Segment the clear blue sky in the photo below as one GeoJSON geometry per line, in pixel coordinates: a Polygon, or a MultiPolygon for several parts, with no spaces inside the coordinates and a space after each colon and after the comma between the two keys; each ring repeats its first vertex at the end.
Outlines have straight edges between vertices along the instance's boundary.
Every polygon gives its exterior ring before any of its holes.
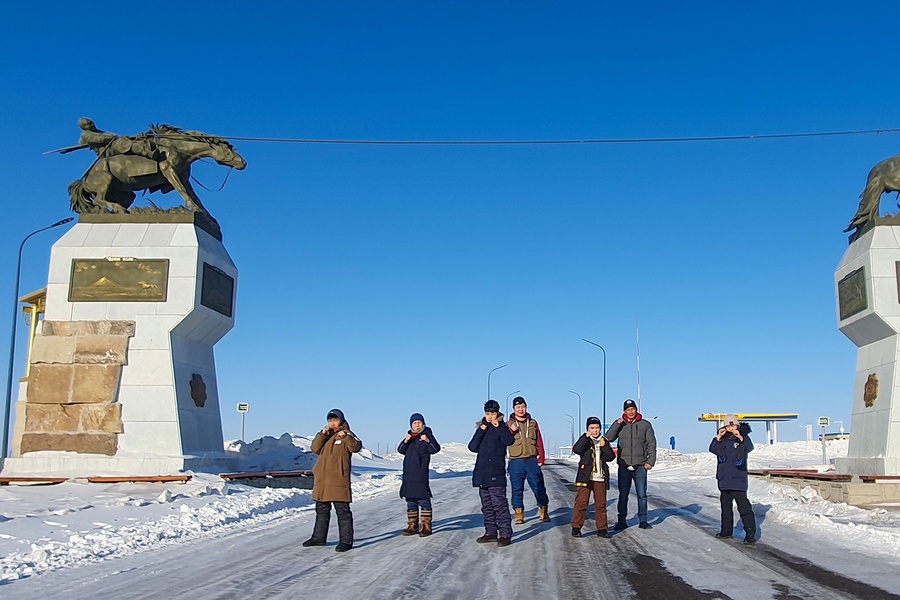
{"type": "MultiPolygon", "coordinates": [[[[584,397],[583,417],[601,412],[602,353],[580,339],[600,342],[608,351],[607,416],[618,415],[623,399],[637,396],[635,325],[639,317],[643,414],[652,418],[661,444],[674,434],[684,450],[704,450],[713,431],[696,417],[705,411],[799,411],[800,422],[782,426],[783,439],[803,439],[802,425],[824,414],[849,424],[856,349],[836,328],[833,273],[848,243],[844,233],[871,165],[900,151],[900,134],[824,138],[626,145],[449,147],[296,145],[235,142],[250,166],[232,174],[222,193],[199,192],[223,227],[226,246],[240,270],[236,326],[216,348],[225,436],[239,436],[236,402],[250,402],[247,438],[291,432],[311,435],[337,405],[371,449],[400,441],[412,411],[423,412],[440,441],[467,441],[484,404],[489,369],[508,363],[492,376],[492,395],[504,404],[508,393],[520,389],[551,442],[568,442],[567,413],[577,416],[576,390],[584,397]]],[[[733,135],[900,127],[899,46],[889,27],[900,21],[900,4],[832,2],[691,3],[383,2],[327,3],[105,3],[103,9],[59,2],[9,5],[0,24],[0,97],[6,141],[0,148],[6,211],[0,248],[0,339],[7,340],[16,248],[26,233],[69,215],[66,188],[91,162],[88,152],[44,156],[42,152],[76,143],[78,117],[89,116],[103,129],[131,135],[158,121],[221,135],[356,139],[563,139],[733,135]]],[[[54,230],[30,240],[24,258],[23,293],[44,286],[54,230]]],[[[217,189],[227,170],[202,164],[195,173],[208,188],[217,189]]],[[[155,202],[177,204],[172,194],[155,202]]]]}

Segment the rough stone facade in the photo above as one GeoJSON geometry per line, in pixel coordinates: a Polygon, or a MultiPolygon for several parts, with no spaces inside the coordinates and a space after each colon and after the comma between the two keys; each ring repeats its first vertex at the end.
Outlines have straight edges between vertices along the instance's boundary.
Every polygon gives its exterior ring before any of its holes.
{"type": "Polygon", "coordinates": [[[21,441],[21,453],[51,450],[114,456],[118,447],[117,435],[123,432],[121,406],[117,401],[122,366],[127,364],[128,339],[134,336],[135,321],[44,321],[41,333],[35,337],[32,353],[25,408],[25,425],[21,441]]]}

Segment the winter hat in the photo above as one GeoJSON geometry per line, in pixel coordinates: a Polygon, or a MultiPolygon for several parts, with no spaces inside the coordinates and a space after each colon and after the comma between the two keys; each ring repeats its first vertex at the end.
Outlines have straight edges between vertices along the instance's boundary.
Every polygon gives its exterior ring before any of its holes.
{"type": "Polygon", "coordinates": [[[340,409],[334,408],[329,411],[326,417],[326,419],[338,418],[341,421],[342,425],[345,421],[344,413],[340,409]]]}
{"type": "Polygon", "coordinates": [[[425,424],[425,419],[423,415],[419,413],[413,413],[410,417],[410,427],[414,421],[418,420],[425,424]]]}
{"type": "Polygon", "coordinates": [[[494,400],[488,400],[484,405],[484,411],[489,412],[500,413],[500,406],[498,402],[494,400]]]}
{"type": "Polygon", "coordinates": [[[587,418],[586,423],[586,428],[590,427],[590,425],[594,424],[599,425],[602,429],[602,424],[601,420],[597,417],[593,416],[587,418]]]}
{"type": "Polygon", "coordinates": [[[514,407],[520,404],[528,406],[527,405],[526,401],[522,396],[518,396],[513,399],[512,406],[514,407]]]}
{"type": "Polygon", "coordinates": [[[632,399],[627,399],[624,403],[623,407],[623,411],[628,409],[629,408],[637,408],[635,401],[632,399]]]}
{"type": "Polygon", "coordinates": [[[724,422],[724,426],[734,425],[738,425],[740,424],[736,415],[734,414],[729,414],[725,416],[724,422]]]}

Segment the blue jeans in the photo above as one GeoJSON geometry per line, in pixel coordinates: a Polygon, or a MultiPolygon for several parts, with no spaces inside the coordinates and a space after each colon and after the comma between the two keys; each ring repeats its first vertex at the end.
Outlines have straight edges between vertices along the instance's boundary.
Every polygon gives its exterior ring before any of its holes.
{"type": "Polygon", "coordinates": [[[407,504],[407,510],[411,511],[415,511],[419,509],[432,510],[432,504],[430,498],[417,499],[413,498],[406,498],[407,504]]]}
{"type": "Polygon", "coordinates": [[[628,498],[633,480],[635,489],[638,500],[638,514],[640,522],[647,522],[647,512],[648,508],[647,493],[647,469],[642,465],[634,466],[633,472],[626,467],[619,465],[618,470],[618,490],[619,496],[617,508],[618,508],[618,523],[626,523],[628,504],[628,498]]]}
{"type": "Polygon", "coordinates": [[[532,459],[509,459],[508,468],[512,491],[512,509],[524,508],[524,491],[526,478],[534,494],[538,506],[544,507],[548,506],[549,502],[541,469],[536,458],[532,459]]]}

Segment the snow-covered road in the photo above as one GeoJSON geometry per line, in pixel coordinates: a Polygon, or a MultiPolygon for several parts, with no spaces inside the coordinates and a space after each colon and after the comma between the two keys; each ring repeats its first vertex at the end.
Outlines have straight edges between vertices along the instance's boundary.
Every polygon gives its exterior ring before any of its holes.
{"type": "MultiPolygon", "coordinates": [[[[483,530],[479,503],[468,472],[433,474],[435,534],[429,538],[403,537],[398,534],[405,524],[405,503],[392,491],[353,502],[356,536],[352,552],[335,554],[336,528],[334,521],[328,547],[301,548],[311,531],[311,510],[288,513],[283,517],[223,530],[212,535],[138,554],[27,578],[0,587],[2,599],[27,598],[95,599],[99,595],[117,598],[183,597],[198,598],[519,598],[654,598],[809,599],[856,598],[870,600],[900,597],[900,563],[894,558],[850,551],[840,543],[767,518],[767,505],[756,505],[763,538],[754,548],[712,537],[718,526],[717,497],[695,481],[655,481],[650,477],[650,532],[632,527],[608,540],[591,535],[578,539],[570,537],[573,463],[550,460],[545,470],[553,523],[537,523],[531,492],[526,492],[527,524],[515,527],[514,543],[506,548],[474,543],[483,530]]],[[[609,515],[614,518],[615,490],[611,491],[609,515]]],[[[590,517],[584,531],[593,529],[590,517]]]]}

